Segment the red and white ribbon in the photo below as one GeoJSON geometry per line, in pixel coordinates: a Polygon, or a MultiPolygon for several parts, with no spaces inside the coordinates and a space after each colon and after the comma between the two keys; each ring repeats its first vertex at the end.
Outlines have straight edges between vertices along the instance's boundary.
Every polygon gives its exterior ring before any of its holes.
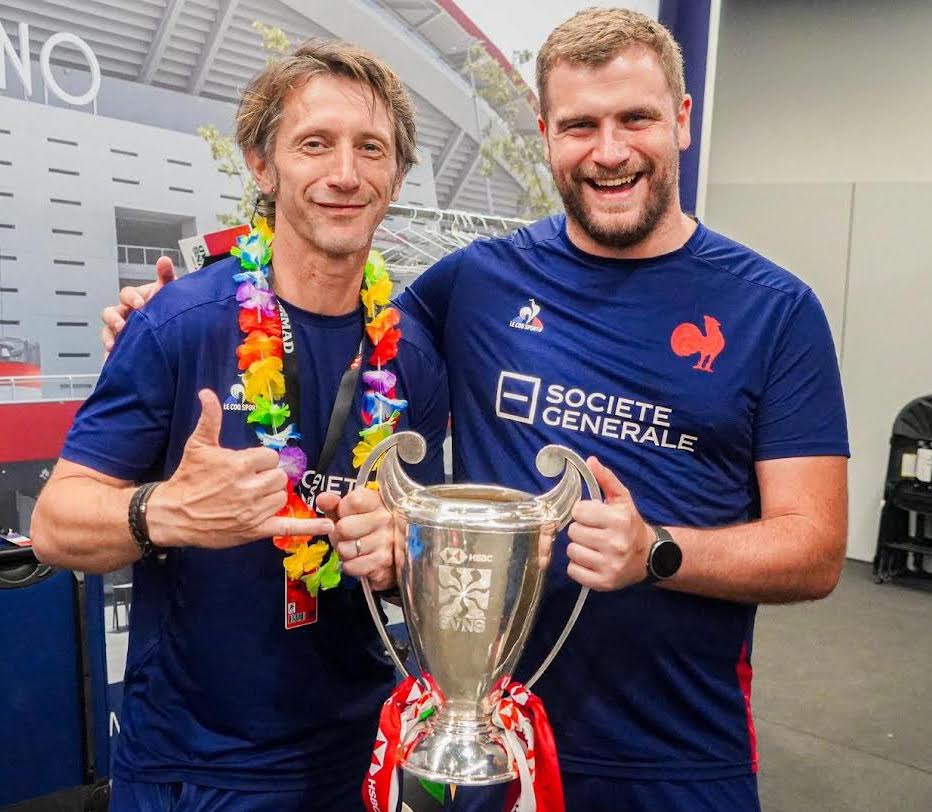
{"type": "Polygon", "coordinates": [[[369,812],[395,812],[400,796],[398,769],[400,758],[400,743],[405,741],[412,729],[418,724],[423,725],[422,715],[434,707],[433,693],[409,676],[398,685],[383,705],[371,761],[362,789],[363,806],[369,812]]]}
{"type": "MultiPolygon", "coordinates": [[[[501,729],[509,758],[519,777],[508,788],[504,812],[564,812],[564,799],[553,733],[541,700],[518,682],[508,682],[493,712],[493,723],[501,729]]],[[[383,705],[371,763],[362,788],[363,807],[369,812],[395,812],[399,799],[398,767],[403,755],[402,744],[407,742],[406,750],[410,751],[420,739],[418,727],[426,733],[426,719],[439,704],[436,698],[437,687],[428,687],[409,677],[399,684],[383,705]]]]}
{"type": "Polygon", "coordinates": [[[513,763],[519,774],[518,780],[509,786],[506,798],[505,812],[564,812],[564,799],[556,748],[551,727],[541,700],[518,682],[509,682],[493,713],[493,722],[502,729],[513,763]]]}

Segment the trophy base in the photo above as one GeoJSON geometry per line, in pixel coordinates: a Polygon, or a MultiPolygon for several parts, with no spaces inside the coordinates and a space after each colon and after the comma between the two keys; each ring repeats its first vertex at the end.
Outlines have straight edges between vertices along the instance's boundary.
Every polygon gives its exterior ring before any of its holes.
{"type": "Polygon", "coordinates": [[[404,771],[423,779],[440,783],[470,786],[483,786],[508,782],[517,778],[517,772],[511,768],[510,761],[501,736],[496,729],[487,723],[460,721],[446,725],[439,717],[426,733],[422,733],[420,737],[402,760],[401,766],[404,771]]]}

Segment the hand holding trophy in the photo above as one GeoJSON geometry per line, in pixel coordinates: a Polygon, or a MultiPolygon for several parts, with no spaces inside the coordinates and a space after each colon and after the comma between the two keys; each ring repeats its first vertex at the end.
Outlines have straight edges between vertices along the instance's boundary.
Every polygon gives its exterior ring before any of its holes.
{"type": "Polygon", "coordinates": [[[396,766],[429,781],[467,785],[489,785],[521,778],[517,791],[548,799],[547,809],[562,809],[562,793],[550,729],[540,701],[528,692],[556,655],[580,613],[589,589],[583,588],[566,625],[550,654],[526,685],[513,682],[511,675],[534,623],[554,540],[569,520],[584,479],[592,499],[601,499],[600,488],[581,456],[563,446],[548,445],[537,454],[536,466],[547,477],[564,476],[551,491],[538,497],[505,487],[465,484],[419,486],[402,470],[400,461],[413,465],[423,459],[427,445],[419,434],[409,431],[393,435],[376,446],[359,471],[356,487],[365,487],[374,469],[379,490],[394,522],[396,575],[405,619],[421,676],[415,681],[395,654],[367,580],[361,579],[367,602],[385,646],[404,679],[385,705],[363,796],[369,810],[393,809],[398,793],[396,766]]]}

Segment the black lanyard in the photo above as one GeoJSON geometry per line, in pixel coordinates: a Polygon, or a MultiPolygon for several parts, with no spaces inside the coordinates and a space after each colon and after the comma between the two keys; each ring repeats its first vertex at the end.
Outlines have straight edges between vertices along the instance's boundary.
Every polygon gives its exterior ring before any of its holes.
{"type": "MultiPolygon", "coordinates": [[[[317,460],[313,468],[317,474],[312,490],[318,491],[338,445],[350,411],[361,372],[361,357],[365,342],[365,329],[364,324],[357,354],[352,358],[342,376],[330,416],[324,442],[317,460]]],[[[283,373],[285,381],[285,394],[283,399],[290,409],[291,421],[299,430],[300,402],[300,394],[297,356],[294,330],[287,312],[282,302],[278,299],[278,304],[282,327],[283,365],[283,373]]]]}

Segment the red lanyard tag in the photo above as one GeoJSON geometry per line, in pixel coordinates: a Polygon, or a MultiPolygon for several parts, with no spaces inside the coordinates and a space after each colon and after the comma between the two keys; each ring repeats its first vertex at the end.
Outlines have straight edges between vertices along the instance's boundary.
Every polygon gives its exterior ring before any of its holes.
{"type": "Polygon", "coordinates": [[[317,597],[310,595],[302,580],[291,580],[286,573],[283,573],[285,583],[284,598],[284,610],[285,629],[289,630],[316,623],[318,619],[317,597]]]}

